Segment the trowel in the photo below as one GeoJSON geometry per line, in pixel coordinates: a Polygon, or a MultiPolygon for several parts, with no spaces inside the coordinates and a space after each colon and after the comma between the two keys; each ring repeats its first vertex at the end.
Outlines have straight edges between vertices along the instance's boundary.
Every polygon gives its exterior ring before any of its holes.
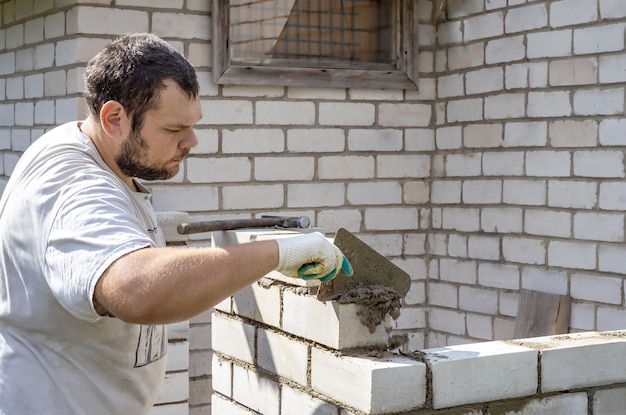
{"type": "Polygon", "coordinates": [[[339,228],[335,236],[334,243],[343,253],[353,267],[354,274],[349,277],[340,272],[334,279],[321,283],[317,296],[319,301],[327,301],[335,299],[347,291],[358,286],[367,286],[382,285],[390,288],[397,292],[401,298],[405,297],[411,285],[411,280],[409,275],[375,250],[344,228],[339,228]]]}

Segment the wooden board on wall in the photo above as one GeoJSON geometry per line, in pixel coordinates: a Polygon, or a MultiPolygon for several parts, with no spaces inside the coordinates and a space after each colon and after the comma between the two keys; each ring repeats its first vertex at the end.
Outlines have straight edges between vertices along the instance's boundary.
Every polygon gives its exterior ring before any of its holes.
{"type": "Polygon", "coordinates": [[[520,294],[514,337],[517,339],[542,336],[568,333],[569,329],[571,306],[571,297],[566,295],[560,295],[531,290],[521,289],[520,294]]]}

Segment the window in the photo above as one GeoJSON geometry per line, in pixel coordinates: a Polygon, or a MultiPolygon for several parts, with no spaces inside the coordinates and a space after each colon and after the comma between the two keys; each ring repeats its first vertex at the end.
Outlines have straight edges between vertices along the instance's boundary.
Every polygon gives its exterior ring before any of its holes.
{"type": "Polygon", "coordinates": [[[413,0],[214,0],[214,50],[213,73],[215,82],[219,84],[276,85],[298,86],[395,88],[415,89],[418,77],[417,26],[416,7],[413,0]]]}

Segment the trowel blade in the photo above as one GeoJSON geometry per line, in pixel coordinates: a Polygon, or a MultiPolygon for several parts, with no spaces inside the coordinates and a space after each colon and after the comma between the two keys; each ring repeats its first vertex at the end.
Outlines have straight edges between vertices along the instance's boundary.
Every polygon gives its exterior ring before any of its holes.
{"type": "Polygon", "coordinates": [[[326,301],[334,299],[341,293],[358,285],[383,285],[393,288],[402,298],[406,296],[411,284],[410,276],[400,268],[344,228],[339,228],[334,239],[334,243],[344,254],[353,267],[354,273],[350,278],[341,272],[333,279],[321,284],[316,298],[321,301],[326,301]]]}

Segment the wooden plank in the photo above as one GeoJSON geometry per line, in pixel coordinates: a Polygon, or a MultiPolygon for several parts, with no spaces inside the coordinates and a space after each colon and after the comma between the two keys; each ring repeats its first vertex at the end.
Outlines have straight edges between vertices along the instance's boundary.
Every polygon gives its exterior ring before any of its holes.
{"type": "Polygon", "coordinates": [[[571,297],[566,295],[560,295],[531,290],[522,289],[520,293],[514,338],[518,339],[525,338],[568,333],[571,308],[571,297]]]}

